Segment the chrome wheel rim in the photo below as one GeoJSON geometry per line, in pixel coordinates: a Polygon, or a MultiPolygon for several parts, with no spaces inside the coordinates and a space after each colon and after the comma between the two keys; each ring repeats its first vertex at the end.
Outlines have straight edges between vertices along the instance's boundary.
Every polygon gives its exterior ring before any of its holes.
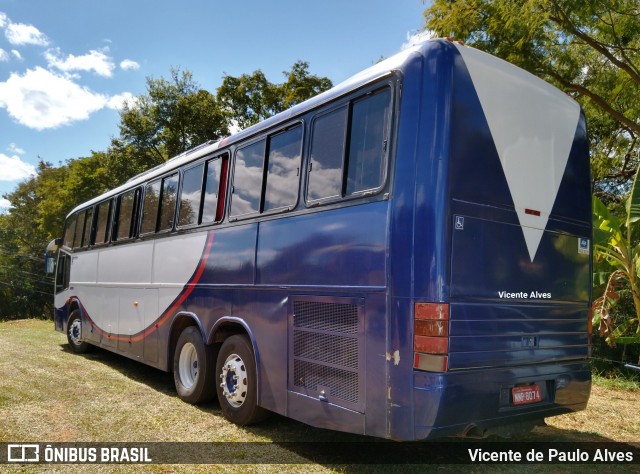
{"type": "Polygon", "coordinates": [[[80,319],[74,319],[72,323],[68,329],[69,338],[74,345],[80,345],[82,341],[81,340],[81,323],[80,319]]]}
{"type": "Polygon", "coordinates": [[[226,359],[222,367],[222,371],[220,375],[221,383],[220,385],[228,402],[232,407],[237,408],[243,404],[247,396],[248,390],[248,386],[247,382],[248,376],[245,364],[241,357],[236,354],[231,354],[226,359]]]}
{"type": "Polygon", "coordinates": [[[189,389],[196,383],[198,375],[199,367],[197,353],[195,346],[192,343],[188,342],[182,347],[179,358],[179,373],[180,381],[185,388],[189,389]]]}

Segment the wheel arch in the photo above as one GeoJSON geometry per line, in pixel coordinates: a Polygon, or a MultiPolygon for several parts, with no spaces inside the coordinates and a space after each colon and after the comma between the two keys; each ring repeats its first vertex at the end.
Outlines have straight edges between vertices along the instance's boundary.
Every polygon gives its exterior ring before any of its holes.
{"type": "Polygon", "coordinates": [[[78,310],[80,314],[81,322],[85,323],[86,319],[85,314],[83,308],[81,304],[77,298],[70,298],[67,302],[68,307],[66,316],[64,319],[64,325],[63,330],[65,333],[68,329],[69,322],[71,318],[72,313],[76,310],[78,310]]]}
{"type": "Polygon", "coordinates": [[[199,318],[195,313],[189,312],[180,312],[175,315],[171,324],[169,335],[169,344],[167,354],[167,372],[173,372],[173,362],[176,346],[181,333],[189,326],[193,326],[197,327],[205,344],[208,344],[204,328],[199,318]]]}
{"type": "Polygon", "coordinates": [[[219,319],[212,328],[207,339],[209,344],[221,344],[229,337],[233,335],[246,335],[248,338],[253,350],[256,367],[257,391],[257,400],[260,401],[261,395],[261,382],[262,376],[260,368],[260,355],[256,340],[252,330],[245,320],[241,318],[233,316],[226,316],[219,319]]]}

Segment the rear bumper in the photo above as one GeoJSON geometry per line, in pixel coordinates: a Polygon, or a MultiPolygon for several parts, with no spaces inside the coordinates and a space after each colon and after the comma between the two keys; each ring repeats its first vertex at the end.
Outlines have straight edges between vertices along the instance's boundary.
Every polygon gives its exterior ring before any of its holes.
{"type": "Polygon", "coordinates": [[[584,361],[543,364],[505,368],[467,370],[440,374],[414,371],[414,428],[413,439],[423,439],[444,436],[461,436],[471,431],[476,435],[503,425],[532,422],[556,415],[584,409],[589,398],[591,383],[590,362],[584,361]],[[544,400],[533,404],[513,405],[511,389],[514,385],[532,383],[540,385],[544,400]]]}

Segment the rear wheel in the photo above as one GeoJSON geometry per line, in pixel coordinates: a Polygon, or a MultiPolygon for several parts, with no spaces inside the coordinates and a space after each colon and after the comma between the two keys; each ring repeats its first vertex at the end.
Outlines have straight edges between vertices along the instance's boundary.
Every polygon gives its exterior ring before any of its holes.
{"type": "Polygon", "coordinates": [[[90,345],[82,340],[82,322],[79,310],[75,309],[71,314],[67,326],[67,337],[68,343],[73,352],[78,353],[84,353],[88,351],[90,347],[90,345]]]}
{"type": "Polygon", "coordinates": [[[270,413],[257,405],[257,378],[256,363],[253,349],[247,337],[239,335],[232,335],[223,344],[217,357],[216,371],[218,375],[217,390],[218,399],[224,416],[233,423],[240,425],[248,425],[256,423],[264,419],[270,413]]]}
{"type": "Polygon", "coordinates": [[[215,392],[214,379],[213,380],[215,357],[212,347],[205,344],[197,328],[191,326],[184,329],[179,338],[175,349],[173,368],[175,386],[179,397],[184,401],[194,404],[205,402],[211,400],[215,392]]]}

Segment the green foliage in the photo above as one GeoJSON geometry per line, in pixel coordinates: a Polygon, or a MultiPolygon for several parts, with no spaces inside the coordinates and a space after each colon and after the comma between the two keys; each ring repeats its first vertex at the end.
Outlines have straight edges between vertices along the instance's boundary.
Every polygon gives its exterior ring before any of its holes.
{"type": "Polygon", "coordinates": [[[516,64],[559,87],[579,100],[586,114],[591,139],[592,167],[596,194],[606,203],[619,202],[628,190],[638,164],[640,124],[640,14],[636,0],[613,0],[604,2],[595,0],[525,0],[518,2],[510,0],[436,0],[425,12],[426,26],[440,36],[450,36],[516,64]]]}
{"type": "Polygon", "coordinates": [[[217,102],[226,115],[230,124],[240,129],[244,129],[293,106],[330,88],[332,84],[328,78],[311,75],[308,71],[309,63],[302,61],[296,61],[291,70],[283,73],[288,80],[280,85],[269,82],[261,71],[256,71],[250,75],[244,74],[239,77],[225,76],[222,84],[217,91],[217,102]]]}
{"type": "Polygon", "coordinates": [[[147,78],[147,93],[136,98],[133,104],[125,104],[121,113],[120,136],[121,143],[116,142],[115,146],[119,148],[130,145],[137,155],[143,156],[145,164],[159,164],[201,143],[222,138],[228,133],[227,125],[213,95],[207,91],[200,89],[189,71],[181,72],[177,69],[171,68],[171,80],[147,78]]]}
{"type": "Polygon", "coordinates": [[[600,335],[613,347],[616,343],[627,344],[640,344],[640,237],[637,230],[633,224],[640,220],[640,183],[637,172],[633,182],[623,218],[616,216],[594,195],[593,200],[594,226],[594,245],[596,264],[606,267],[607,271],[596,273],[595,282],[605,282],[604,274],[608,273],[603,294],[593,302],[593,322],[599,329],[600,335]],[[625,296],[633,301],[633,311],[614,311],[625,296]]]}

